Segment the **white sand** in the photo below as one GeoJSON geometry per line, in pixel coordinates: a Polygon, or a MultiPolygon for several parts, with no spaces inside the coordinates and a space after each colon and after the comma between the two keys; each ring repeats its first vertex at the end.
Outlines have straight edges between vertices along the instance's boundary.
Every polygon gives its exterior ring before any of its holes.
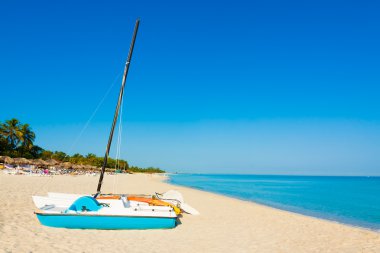
{"type": "Polygon", "coordinates": [[[102,192],[112,192],[115,184],[118,193],[146,193],[163,192],[170,189],[178,189],[184,196],[186,201],[201,212],[200,216],[184,215],[181,219],[181,224],[174,229],[168,230],[134,230],[112,231],[90,230],[71,230],[41,226],[33,213],[34,207],[31,196],[37,194],[45,194],[49,191],[73,193],[93,193],[96,188],[98,178],[86,176],[61,176],[47,177],[13,176],[0,173],[0,251],[9,252],[165,252],[315,252],[380,252],[380,233],[375,232],[291,213],[248,202],[183,187],[175,186],[162,182],[162,176],[150,175],[130,175],[106,176],[102,192]]]}

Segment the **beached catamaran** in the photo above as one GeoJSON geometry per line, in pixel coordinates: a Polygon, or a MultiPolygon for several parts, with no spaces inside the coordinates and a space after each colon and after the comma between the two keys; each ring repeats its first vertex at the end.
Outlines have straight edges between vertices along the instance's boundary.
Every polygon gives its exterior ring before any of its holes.
{"type": "Polygon", "coordinates": [[[118,117],[123,96],[127,76],[139,25],[139,20],[137,20],[135,26],[127,60],[125,67],[123,78],[109,138],[105,154],[96,194],[91,195],[56,193],[48,193],[48,196],[33,196],[33,201],[38,209],[35,213],[41,224],[48,226],[55,227],[83,229],[149,229],[172,228],[176,226],[178,215],[183,211],[193,214],[199,214],[196,210],[184,203],[182,195],[178,192],[174,191],[169,191],[163,194],[157,194],[153,196],[136,195],[132,196],[127,194],[102,194],[101,189],[113,136],[114,130],[118,117]]]}

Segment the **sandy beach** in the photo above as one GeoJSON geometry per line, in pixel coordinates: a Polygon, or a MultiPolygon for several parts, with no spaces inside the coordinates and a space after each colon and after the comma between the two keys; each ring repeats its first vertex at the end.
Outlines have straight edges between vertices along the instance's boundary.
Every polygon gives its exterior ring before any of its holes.
{"type": "Polygon", "coordinates": [[[157,175],[144,175],[140,174],[111,176],[106,175],[102,192],[128,193],[142,193],[151,194],[155,192],[164,192],[170,189],[177,189],[184,195],[186,202],[200,211],[201,215],[193,216],[185,214],[180,219],[181,223],[175,229],[167,230],[134,230],[112,231],[90,230],[73,230],[45,227],[40,225],[33,212],[35,210],[31,196],[36,194],[45,195],[48,191],[72,193],[93,193],[96,188],[98,177],[88,176],[57,176],[49,177],[27,176],[13,176],[0,173],[0,251],[5,252],[159,252],[319,252],[380,252],[380,233],[305,216],[223,196],[168,184],[163,181],[165,177],[157,175]]]}

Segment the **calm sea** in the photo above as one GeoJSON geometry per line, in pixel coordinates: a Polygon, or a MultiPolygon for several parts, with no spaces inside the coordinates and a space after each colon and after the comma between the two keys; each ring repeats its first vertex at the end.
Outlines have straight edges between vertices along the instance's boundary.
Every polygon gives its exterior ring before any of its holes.
{"type": "Polygon", "coordinates": [[[291,176],[237,175],[193,174],[175,174],[170,176],[169,182],[173,184],[181,185],[221,194],[241,199],[248,200],[263,204],[277,208],[312,216],[331,220],[351,225],[363,227],[375,230],[380,230],[380,177],[347,177],[313,176],[291,176]]]}

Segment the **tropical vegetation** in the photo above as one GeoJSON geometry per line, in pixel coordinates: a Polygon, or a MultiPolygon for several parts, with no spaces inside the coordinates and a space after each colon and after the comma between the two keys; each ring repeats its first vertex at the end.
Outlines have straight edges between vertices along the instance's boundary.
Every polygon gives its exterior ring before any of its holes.
{"type": "MultiPolygon", "coordinates": [[[[23,124],[17,119],[13,118],[4,122],[0,122],[0,155],[14,157],[23,157],[29,159],[41,159],[46,160],[53,159],[60,162],[69,162],[73,164],[92,165],[100,168],[103,164],[103,157],[99,157],[92,153],[90,153],[84,156],[78,153],[71,156],[61,151],[54,151],[46,150],[34,144],[36,136],[29,124],[23,124]]],[[[142,168],[135,166],[129,166],[128,162],[124,160],[116,160],[108,157],[107,168],[115,168],[117,167],[123,170],[131,172],[152,173],[163,173],[163,170],[154,167],[142,168]]]]}

